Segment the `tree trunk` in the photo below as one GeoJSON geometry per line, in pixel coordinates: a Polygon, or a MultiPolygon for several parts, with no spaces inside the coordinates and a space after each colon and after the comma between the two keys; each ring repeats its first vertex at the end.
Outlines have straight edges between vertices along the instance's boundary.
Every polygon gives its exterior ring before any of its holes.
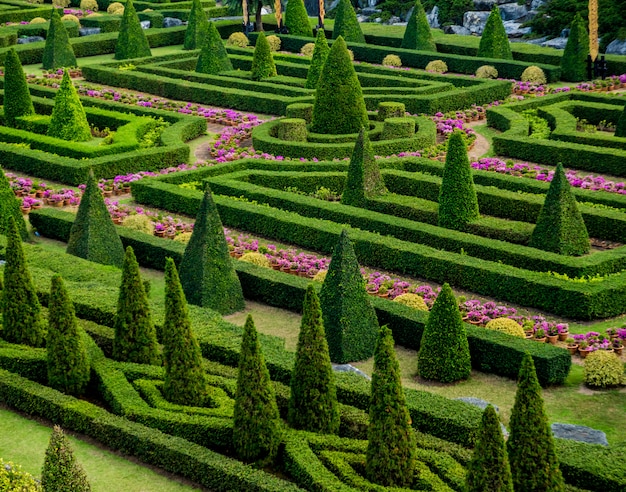
{"type": "Polygon", "coordinates": [[[263,5],[262,0],[258,0],[257,2],[256,15],[256,25],[255,29],[258,33],[259,32],[263,31],[262,15],[262,11],[263,5]]]}

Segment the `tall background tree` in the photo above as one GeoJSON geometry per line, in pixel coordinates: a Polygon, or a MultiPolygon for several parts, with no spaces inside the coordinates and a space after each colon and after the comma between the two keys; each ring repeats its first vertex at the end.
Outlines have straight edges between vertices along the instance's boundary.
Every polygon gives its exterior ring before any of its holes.
{"type": "MultiPolygon", "coordinates": [[[[247,0],[249,16],[254,16],[255,30],[258,32],[263,31],[262,14],[263,7],[273,7],[274,3],[274,0],[247,0]]],[[[228,8],[228,14],[232,16],[240,16],[243,14],[242,5],[242,0],[222,0],[222,5],[228,8]]]]}
{"type": "Polygon", "coordinates": [[[589,53],[589,38],[584,19],[577,12],[570,26],[570,31],[565,49],[561,59],[561,78],[566,81],[575,82],[586,80],[588,77],[586,60],[589,53]]]}

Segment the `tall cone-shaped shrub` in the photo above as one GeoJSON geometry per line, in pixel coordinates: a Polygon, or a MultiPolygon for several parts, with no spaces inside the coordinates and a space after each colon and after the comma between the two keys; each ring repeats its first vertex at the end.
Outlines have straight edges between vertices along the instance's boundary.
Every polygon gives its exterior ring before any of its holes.
{"type": "Polygon", "coordinates": [[[436,47],[425,12],[420,0],[416,0],[414,8],[410,18],[409,18],[401,45],[401,48],[418,50],[423,51],[437,51],[436,47]]]}
{"type": "Polygon", "coordinates": [[[523,358],[519,374],[517,390],[509,424],[510,433],[507,443],[507,448],[513,480],[514,491],[526,491],[561,492],[565,490],[564,482],[559,467],[551,430],[545,413],[541,389],[536,374],[534,363],[530,354],[526,353],[523,358]]]}
{"type": "Polygon", "coordinates": [[[165,361],[166,371],[163,393],[167,400],[180,405],[201,406],[206,402],[208,390],[206,379],[202,366],[202,357],[199,345],[192,329],[185,298],[174,262],[171,258],[167,258],[165,269],[165,316],[162,332],[163,352],[165,361]]]}
{"type": "Polygon", "coordinates": [[[587,57],[589,53],[589,39],[584,20],[578,12],[574,18],[570,27],[570,31],[565,49],[561,58],[561,79],[570,82],[579,82],[587,79],[587,57]]]}
{"type": "Polygon", "coordinates": [[[499,8],[496,3],[492,8],[481,37],[477,56],[480,57],[512,60],[513,58],[508,38],[503,23],[499,8]]]}
{"type": "Polygon", "coordinates": [[[69,36],[67,31],[61,20],[61,13],[63,9],[53,7],[50,19],[50,25],[46,36],[46,40],[42,60],[43,69],[49,70],[66,67],[74,67],[78,65],[76,59],[71,43],[70,45],[69,36]]]}
{"type": "Polygon", "coordinates": [[[183,49],[188,50],[198,49],[203,47],[209,24],[208,18],[202,7],[200,0],[192,0],[192,7],[190,11],[187,27],[184,40],[183,49]]]}
{"type": "Polygon", "coordinates": [[[276,66],[274,62],[270,47],[264,32],[260,32],[257,38],[254,51],[251,69],[251,76],[252,80],[259,81],[265,78],[272,77],[277,75],[276,66]]]}
{"type": "Polygon", "coordinates": [[[60,86],[55,96],[53,109],[47,133],[49,136],[59,138],[68,141],[74,141],[78,142],[89,141],[92,137],[91,132],[84,109],[67,70],[65,70],[60,86]]]}
{"type": "Polygon", "coordinates": [[[124,249],[106,206],[101,192],[92,172],[90,172],[84,193],[81,200],[75,220],[72,225],[66,253],[98,263],[122,267],[124,259],[124,249]]]}
{"type": "Polygon", "coordinates": [[[11,188],[8,179],[0,166],[0,235],[7,235],[9,223],[7,219],[11,216],[13,217],[20,236],[23,240],[27,240],[29,236],[25,221],[21,212],[20,207],[21,203],[11,188]]]}
{"type": "Polygon", "coordinates": [[[370,128],[361,86],[351,61],[344,40],[340,37],[333,44],[322,69],[317,86],[313,111],[311,128],[313,132],[329,134],[347,134],[358,133],[362,127],[370,128]]]}
{"type": "Polygon", "coordinates": [[[304,299],[303,314],[296,353],[296,358],[291,379],[291,394],[289,402],[288,421],[292,427],[318,433],[337,433],[340,423],[334,376],[330,360],[324,329],[321,309],[318,296],[313,285],[309,283],[304,299]]]}
{"type": "Polygon", "coordinates": [[[455,131],[449,138],[443,177],[439,194],[438,225],[447,228],[461,230],[470,222],[479,218],[478,202],[465,142],[461,131],[455,131]]]}
{"type": "Polygon", "coordinates": [[[467,468],[466,481],[466,492],[513,492],[512,478],[505,444],[500,426],[500,422],[493,406],[488,405],[483,414],[480,428],[472,459],[467,468]]]}
{"type": "Polygon", "coordinates": [[[75,458],[69,442],[59,426],[55,426],[51,435],[46,453],[41,476],[41,483],[42,487],[45,492],[90,492],[91,488],[83,469],[77,462],[75,458]]]}
{"type": "Polygon", "coordinates": [[[618,137],[626,137],[626,106],[625,106],[618,120],[615,131],[615,136],[618,137]]]}
{"type": "Polygon", "coordinates": [[[3,104],[5,125],[13,127],[15,123],[15,117],[34,115],[35,113],[23,68],[19,58],[14,48],[11,48],[6,54],[4,66],[4,95],[3,104]]]}
{"type": "Polygon", "coordinates": [[[41,308],[26,262],[18,229],[14,217],[9,215],[7,229],[7,241],[5,259],[3,289],[0,293],[0,307],[2,314],[2,336],[7,342],[29,345],[35,347],[40,347],[44,345],[45,337],[45,331],[41,313],[41,308]]]}
{"type": "Polygon", "coordinates": [[[240,282],[232,264],[224,234],[222,223],[210,191],[207,186],[196,220],[193,232],[185,251],[179,267],[182,286],[188,302],[215,310],[224,315],[241,310],[245,307],[245,303],[240,282]]]}
{"type": "Polygon", "coordinates": [[[370,481],[380,485],[392,487],[402,487],[412,485],[416,452],[416,440],[402,387],[399,364],[394,349],[394,342],[391,331],[387,326],[383,326],[380,331],[374,358],[374,369],[371,385],[371,399],[369,411],[368,443],[365,468],[366,474],[370,481]]]}
{"type": "Polygon", "coordinates": [[[50,296],[48,306],[49,311],[48,322],[48,331],[46,343],[47,355],[47,370],[49,386],[69,394],[80,395],[84,393],[90,378],[90,364],[83,338],[82,331],[79,327],[76,318],[73,304],[69,297],[61,276],[55,275],[52,279],[50,296]]]}
{"type": "Polygon", "coordinates": [[[233,419],[233,443],[236,454],[243,461],[264,464],[272,462],[276,455],[282,438],[282,428],[274,391],[261,349],[256,329],[252,318],[249,314],[244,326],[239,361],[239,367],[233,419]]]}
{"type": "Polygon", "coordinates": [[[115,60],[121,60],[135,58],[147,57],[151,56],[151,52],[149,44],[143,29],[142,28],[132,0],[127,0],[124,11],[115,48],[115,60]]]}
{"type": "Polygon", "coordinates": [[[288,0],[285,12],[285,27],[287,27],[290,35],[306,37],[313,37],[312,29],[309,20],[308,14],[303,0],[288,0]]]}
{"type": "Polygon", "coordinates": [[[456,299],[449,285],[445,282],[431,310],[422,335],[418,357],[418,373],[422,378],[448,383],[468,378],[471,371],[471,362],[468,342],[466,333],[456,299]]]}
{"type": "Polygon", "coordinates": [[[307,79],[305,84],[305,88],[314,89],[317,87],[324,64],[330,51],[325,34],[323,29],[319,29],[317,33],[314,50],[307,74],[307,79]]]}
{"type": "Polygon", "coordinates": [[[359,207],[365,207],[366,199],[382,195],[387,192],[384,182],[382,177],[366,130],[362,128],[357,139],[351,158],[348,170],[348,174],[345,187],[341,197],[341,204],[348,205],[359,207]]]}
{"type": "Polygon", "coordinates": [[[379,328],[377,317],[368,297],[354,250],[346,230],[343,230],[333,253],[330,265],[320,293],[320,302],[331,361],[338,363],[344,363],[367,359],[373,355],[379,328]]]}
{"type": "Polygon", "coordinates": [[[208,74],[217,74],[223,71],[232,70],[233,68],[225,47],[222,41],[219,33],[213,22],[208,22],[208,27],[201,46],[201,52],[196,67],[196,72],[208,74]]]}
{"type": "Polygon", "coordinates": [[[528,246],[565,255],[579,256],[588,253],[590,249],[589,235],[574,196],[571,191],[571,186],[566,176],[561,163],[558,163],[551,183],[528,246]]]}
{"type": "Polygon", "coordinates": [[[337,39],[341,36],[346,42],[361,43],[365,43],[366,42],[354,9],[350,0],[339,0],[339,3],[336,8],[336,14],[333,32],[333,39],[337,39]]]}
{"type": "Polygon", "coordinates": [[[160,364],[160,359],[155,327],[151,316],[148,299],[141,277],[138,264],[132,246],[127,246],[122,269],[122,279],[118,299],[117,311],[114,324],[115,334],[113,345],[113,358],[120,361],[144,364],[160,364]]]}

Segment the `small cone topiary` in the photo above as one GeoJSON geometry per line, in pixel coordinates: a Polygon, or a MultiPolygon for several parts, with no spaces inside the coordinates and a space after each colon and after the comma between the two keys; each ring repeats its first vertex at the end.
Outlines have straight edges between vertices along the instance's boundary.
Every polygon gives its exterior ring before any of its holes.
{"type": "Polygon", "coordinates": [[[449,383],[469,378],[471,370],[471,363],[468,340],[456,299],[449,285],[445,282],[431,310],[422,335],[418,357],[418,373],[422,378],[439,381],[445,383],[449,383]]]}
{"type": "Polygon", "coordinates": [[[562,164],[558,163],[551,183],[529,242],[529,246],[543,250],[557,253],[563,255],[578,256],[590,252],[590,244],[588,232],[574,196],[571,191],[571,186],[565,174],[562,164]]]}
{"type": "Polygon", "coordinates": [[[233,443],[236,454],[242,460],[246,462],[255,462],[259,464],[267,464],[272,462],[276,455],[282,438],[282,427],[272,383],[262,354],[257,332],[252,318],[249,314],[244,325],[239,361],[239,367],[233,419],[233,443]]]}
{"type": "Polygon", "coordinates": [[[412,14],[408,21],[402,42],[401,48],[418,50],[423,51],[432,51],[436,52],[437,50],[426,14],[420,0],[416,0],[412,14]]]}
{"type": "Polygon", "coordinates": [[[379,328],[377,317],[368,297],[354,250],[346,230],[343,230],[333,253],[330,265],[320,293],[320,300],[331,362],[344,363],[367,359],[373,355],[379,328]]]}
{"type": "Polygon", "coordinates": [[[574,18],[570,27],[570,31],[565,49],[561,58],[561,79],[570,82],[579,82],[587,79],[587,57],[589,53],[589,37],[585,26],[585,22],[578,12],[574,18]]]}
{"type": "Polygon", "coordinates": [[[65,70],[60,86],[55,96],[53,109],[47,133],[48,136],[59,138],[68,141],[74,141],[78,142],[89,141],[92,137],[91,132],[83,106],[70,78],[68,71],[65,70]]]}
{"type": "Polygon", "coordinates": [[[503,23],[499,8],[496,3],[492,8],[491,12],[488,18],[480,40],[479,48],[477,54],[478,57],[512,60],[513,58],[508,38],[503,23]]]}
{"type": "Polygon", "coordinates": [[[625,106],[618,120],[615,131],[615,136],[618,137],[626,137],[626,106],[625,106]]]}
{"type": "Polygon", "coordinates": [[[151,56],[151,52],[149,44],[143,29],[142,28],[132,0],[127,0],[124,9],[123,15],[115,48],[115,60],[122,60],[136,58],[147,57],[151,56]]]}
{"type": "Polygon", "coordinates": [[[534,363],[530,354],[526,353],[523,358],[518,379],[518,385],[509,423],[510,433],[507,443],[507,448],[513,480],[514,490],[526,491],[564,492],[565,488],[563,479],[559,466],[549,422],[545,413],[541,389],[536,375],[534,363]]]}
{"type": "Polygon", "coordinates": [[[330,434],[338,432],[340,421],[335,382],[323,325],[322,314],[318,297],[312,282],[307,288],[304,300],[303,314],[296,353],[296,358],[291,379],[291,394],[289,402],[288,421],[292,427],[313,432],[330,434]]]}
{"type": "Polygon", "coordinates": [[[91,488],[84,471],[82,467],[77,463],[68,440],[59,426],[55,426],[51,435],[48,447],[46,451],[41,477],[41,483],[42,487],[45,492],[90,492],[91,488]]]}
{"type": "Polygon", "coordinates": [[[183,45],[183,50],[189,50],[198,49],[203,47],[209,24],[208,18],[203,8],[200,0],[192,0],[192,6],[189,15],[188,22],[183,45]]]}
{"type": "Polygon", "coordinates": [[[50,25],[46,36],[46,40],[42,60],[43,69],[49,70],[66,67],[73,67],[77,66],[76,58],[71,44],[70,44],[68,32],[61,20],[61,9],[53,7],[50,19],[50,25]]]}
{"type": "Polygon", "coordinates": [[[303,0],[288,0],[285,12],[285,26],[288,30],[290,35],[306,37],[313,37],[313,34],[306,8],[303,0]]]}
{"type": "MultiPolygon", "coordinates": [[[[19,58],[14,48],[11,48],[6,55],[4,66],[4,103],[3,105],[5,124],[12,127],[14,126],[16,117],[34,115],[35,113],[23,68],[19,58]]],[[[3,218],[6,216],[0,214],[3,218]]]]}
{"type": "Polygon", "coordinates": [[[8,180],[0,166],[0,235],[8,235],[8,219],[9,215],[13,217],[20,236],[24,240],[28,240],[29,236],[26,224],[20,209],[21,203],[13,191],[8,180]]]}
{"type": "Polygon", "coordinates": [[[401,487],[410,486],[413,480],[416,454],[416,440],[402,387],[399,364],[395,354],[393,337],[391,331],[387,326],[383,326],[380,331],[374,358],[374,369],[371,386],[371,399],[369,411],[368,443],[365,467],[366,475],[371,482],[388,487],[401,487]]]}
{"type": "Polygon", "coordinates": [[[322,69],[316,91],[311,127],[311,131],[318,133],[333,134],[356,134],[364,127],[369,128],[369,121],[360,83],[349,56],[344,40],[340,37],[333,44],[322,69]]]}
{"type": "Polygon", "coordinates": [[[257,38],[251,68],[251,76],[252,80],[259,81],[265,78],[272,77],[277,75],[276,66],[274,62],[270,47],[264,32],[260,32],[257,38]]]}
{"type": "Polygon", "coordinates": [[[472,459],[467,468],[465,492],[513,492],[512,478],[505,444],[498,417],[492,405],[488,405],[483,413],[481,424],[472,459]]]}
{"type": "Polygon", "coordinates": [[[71,228],[66,253],[102,264],[122,267],[124,259],[124,248],[105,204],[103,196],[93,175],[90,171],[85,190],[80,203],[76,217],[71,228]]]}
{"type": "Polygon", "coordinates": [[[208,74],[217,74],[223,71],[233,70],[232,65],[218,31],[213,22],[209,22],[206,33],[204,37],[201,52],[196,67],[196,72],[208,74]]]}
{"type": "Polygon", "coordinates": [[[307,75],[307,79],[305,84],[305,88],[314,89],[317,87],[324,64],[330,51],[325,34],[323,29],[318,29],[317,34],[311,61],[307,75]]]}
{"type": "Polygon", "coordinates": [[[341,36],[346,42],[361,43],[366,43],[365,38],[362,31],[355,11],[350,0],[340,0],[336,8],[336,13],[333,32],[333,39],[337,39],[341,36]]]}
{"type": "Polygon", "coordinates": [[[445,166],[439,193],[438,226],[451,229],[462,230],[470,222],[479,218],[478,202],[466,146],[462,132],[456,130],[449,138],[445,166]]]}
{"type": "Polygon", "coordinates": [[[76,318],[73,304],[69,297],[62,279],[59,275],[55,275],[52,280],[49,302],[48,331],[46,342],[48,385],[67,394],[80,395],[84,393],[90,378],[90,365],[81,329],[78,325],[76,318]]]}
{"type": "Polygon", "coordinates": [[[348,174],[345,187],[341,197],[341,204],[348,205],[359,207],[365,207],[366,199],[371,198],[385,194],[387,191],[382,177],[366,130],[362,128],[357,139],[352,155],[348,169],[348,174]]]}

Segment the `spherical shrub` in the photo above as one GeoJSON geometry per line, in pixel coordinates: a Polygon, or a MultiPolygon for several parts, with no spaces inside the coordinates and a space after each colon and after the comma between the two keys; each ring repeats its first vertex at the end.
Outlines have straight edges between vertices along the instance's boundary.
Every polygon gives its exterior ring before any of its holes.
{"type": "Polygon", "coordinates": [[[485,327],[492,330],[503,332],[516,337],[525,338],[525,333],[523,328],[515,321],[509,318],[502,317],[490,320],[485,327]]]}
{"type": "Polygon", "coordinates": [[[325,279],[328,272],[328,270],[321,270],[313,277],[313,281],[323,283],[325,279]]]}
{"type": "Polygon", "coordinates": [[[386,56],[383,58],[382,63],[383,66],[392,67],[400,67],[402,66],[402,62],[399,56],[391,54],[386,56]]]}
{"type": "Polygon", "coordinates": [[[52,0],[52,2],[53,6],[58,8],[60,7],[65,8],[69,6],[71,2],[71,0],[52,0]]]}
{"type": "Polygon", "coordinates": [[[598,388],[604,388],[621,385],[625,383],[624,369],[624,365],[614,353],[604,350],[596,350],[587,356],[584,363],[584,379],[587,386],[598,388]]]}
{"type": "Polygon", "coordinates": [[[46,19],[39,17],[35,17],[37,18],[33,18],[30,22],[30,24],[34,24],[45,23],[48,21],[46,19]]]}
{"type": "Polygon", "coordinates": [[[123,221],[123,226],[127,227],[131,229],[135,230],[149,234],[153,234],[154,230],[154,224],[148,216],[144,214],[134,214],[126,217],[123,221]]]}
{"type": "Polygon", "coordinates": [[[98,11],[99,7],[97,1],[98,0],[81,0],[80,4],[80,8],[81,10],[85,10],[98,11]]]}
{"type": "Polygon", "coordinates": [[[281,40],[278,36],[274,35],[270,35],[266,37],[266,39],[270,47],[271,52],[276,52],[280,50],[281,44],[281,40]]]}
{"type": "Polygon", "coordinates": [[[118,2],[114,2],[109,5],[107,9],[107,13],[113,15],[121,15],[117,12],[121,11],[123,14],[124,6],[122,3],[118,2]]]}
{"type": "Polygon", "coordinates": [[[186,244],[188,243],[193,233],[189,232],[181,232],[183,233],[178,234],[174,237],[174,241],[186,244]]]}
{"type": "Polygon", "coordinates": [[[498,75],[498,72],[496,68],[492,66],[488,65],[483,65],[477,69],[475,74],[477,78],[497,79],[498,75]]]}
{"type": "Polygon", "coordinates": [[[409,293],[405,293],[398,296],[393,299],[393,301],[421,311],[428,311],[428,307],[422,297],[416,294],[409,293]]]}
{"type": "Polygon", "coordinates": [[[239,259],[239,261],[247,262],[261,267],[270,268],[270,263],[266,256],[260,253],[256,252],[249,252],[242,255],[239,259]]]}
{"type": "Polygon", "coordinates": [[[313,54],[315,46],[315,43],[307,43],[301,47],[300,53],[302,54],[302,55],[311,57],[313,54]]]}
{"type": "Polygon", "coordinates": [[[546,84],[546,77],[544,71],[540,68],[536,66],[528,66],[523,72],[521,76],[521,81],[525,82],[529,82],[537,84],[546,84]]]}
{"type": "Polygon", "coordinates": [[[426,65],[425,70],[430,72],[439,73],[443,73],[447,72],[448,68],[446,63],[444,61],[440,60],[433,60],[426,65]]]}
{"type": "Polygon", "coordinates": [[[243,48],[248,46],[249,41],[247,37],[244,33],[240,32],[233,32],[229,37],[227,41],[227,45],[235,46],[243,48]]]}
{"type": "Polygon", "coordinates": [[[67,15],[63,15],[61,18],[62,21],[69,21],[74,22],[80,26],[80,22],[78,18],[74,15],[70,14],[65,14],[67,15]]]}
{"type": "Polygon", "coordinates": [[[11,492],[36,492],[42,490],[33,476],[22,470],[20,465],[17,465],[11,462],[5,462],[0,457],[0,483],[3,487],[1,490],[11,492]]]}

